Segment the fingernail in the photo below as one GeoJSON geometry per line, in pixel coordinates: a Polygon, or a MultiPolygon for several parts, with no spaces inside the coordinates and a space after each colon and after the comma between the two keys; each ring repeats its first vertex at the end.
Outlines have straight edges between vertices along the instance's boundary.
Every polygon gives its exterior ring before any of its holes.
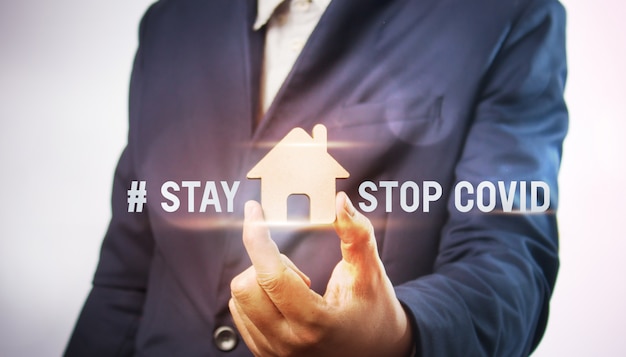
{"type": "Polygon", "coordinates": [[[345,197],[345,201],[344,208],[347,213],[352,217],[355,215],[356,211],[356,210],[346,193],[345,197]]]}

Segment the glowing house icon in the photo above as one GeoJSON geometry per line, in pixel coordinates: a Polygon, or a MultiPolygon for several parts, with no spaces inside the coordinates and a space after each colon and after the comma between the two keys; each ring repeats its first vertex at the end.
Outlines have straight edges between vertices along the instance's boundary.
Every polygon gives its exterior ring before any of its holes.
{"type": "Polygon", "coordinates": [[[329,224],[335,220],[335,210],[336,178],[349,178],[349,174],[327,151],[327,130],[324,125],[318,124],[313,129],[313,137],[309,136],[306,131],[300,128],[293,129],[263,158],[248,172],[247,177],[251,179],[261,179],[261,202],[266,218],[269,222],[284,222],[288,221],[287,210],[287,200],[290,195],[308,195],[310,206],[310,224],[329,224]]]}

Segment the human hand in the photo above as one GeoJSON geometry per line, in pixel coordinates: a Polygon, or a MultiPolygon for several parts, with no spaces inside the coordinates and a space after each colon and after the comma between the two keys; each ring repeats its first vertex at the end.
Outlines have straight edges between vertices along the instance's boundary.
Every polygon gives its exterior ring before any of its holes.
{"type": "Polygon", "coordinates": [[[269,230],[263,218],[261,205],[254,201],[246,202],[243,241],[253,265],[234,278],[231,283],[231,298],[229,307],[235,323],[248,347],[257,356],[407,356],[411,353],[412,342],[409,319],[396,296],[378,254],[372,226],[369,220],[355,209],[345,193],[341,192],[336,196],[337,218],[334,225],[341,242],[342,259],[335,267],[323,297],[310,289],[310,280],[285,256],[281,254],[270,236],[269,230]]]}

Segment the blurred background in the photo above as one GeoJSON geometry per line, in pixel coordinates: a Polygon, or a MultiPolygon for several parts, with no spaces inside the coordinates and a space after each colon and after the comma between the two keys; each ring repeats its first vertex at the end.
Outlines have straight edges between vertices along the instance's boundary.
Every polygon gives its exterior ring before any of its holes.
{"type": "MultiPolygon", "coordinates": [[[[74,0],[0,0],[0,356],[60,356],[88,291],[98,257],[99,247],[110,215],[109,198],[114,166],[126,140],[128,81],[137,40],[138,21],[152,0],[94,2],[74,0]]],[[[571,115],[570,131],[565,146],[560,182],[561,269],[552,301],[548,329],[541,344],[533,356],[623,356],[626,344],[622,328],[626,319],[626,256],[626,241],[621,224],[625,214],[626,191],[622,185],[626,172],[626,72],[626,30],[623,17],[626,6],[619,0],[562,0],[568,12],[568,37],[569,77],[566,93],[571,115]]]]}

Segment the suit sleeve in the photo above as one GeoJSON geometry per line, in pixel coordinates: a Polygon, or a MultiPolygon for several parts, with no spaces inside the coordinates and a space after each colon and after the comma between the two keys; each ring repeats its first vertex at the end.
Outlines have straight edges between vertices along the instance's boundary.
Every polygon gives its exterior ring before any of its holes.
{"type": "MultiPolygon", "coordinates": [[[[102,244],[99,261],[93,281],[92,289],[87,298],[65,352],[65,356],[132,356],[134,349],[135,337],[141,316],[154,245],[147,211],[128,213],[127,193],[132,181],[137,180],[133,155],[133,126],[131,122],[128,144],[121,156],[116,169],[112,192],[112,218],[102,244]]],[[[131,121],[139,105],[139,79],[141,68],[141,45],[135,59],[131,81],[129,106],[131,121]]],[[[147,15],[145,15],[140,26],[140,43],[143,31],[147,15]]]]}
{"type": "MultiPolygon", "coordinates": [[[[424,356],[527,356],[537,345],[545,329],[549,302],[558,269],[558,236],[555,212],[557,208],[557,176],[568,118],[563,96],[566,71],[564,41],[565,15],[562,6],[556,1],[532,1],[513,24],[493,60],[478,96],[473,121],[455,172],[457,182],[468,181],[475,188],[482,181],[503,182],[506,187],[518,180],[514,207],[519,210],[523,195],[527,204],[531,202],[531,189],[520,193],[519,181],[542,181],[548,184],[551,193],[544,195],[540,189],[534,196],[540,202],[550,199],[550,209],[543,213],[506,213],[499,211],[484,213],[476,209],[465,213],[459,212],[454,203],[454,192],[448,204],[449,218],[442,232],[438,256],[432,274],[396,287],[397,295],[413,319],[418,354],[424,356]]],[[[502,207],[500,198],[496,195],[497,207],[502,207]]],[[[473,197],[461,197],[463,202],[473,197]]]]}

